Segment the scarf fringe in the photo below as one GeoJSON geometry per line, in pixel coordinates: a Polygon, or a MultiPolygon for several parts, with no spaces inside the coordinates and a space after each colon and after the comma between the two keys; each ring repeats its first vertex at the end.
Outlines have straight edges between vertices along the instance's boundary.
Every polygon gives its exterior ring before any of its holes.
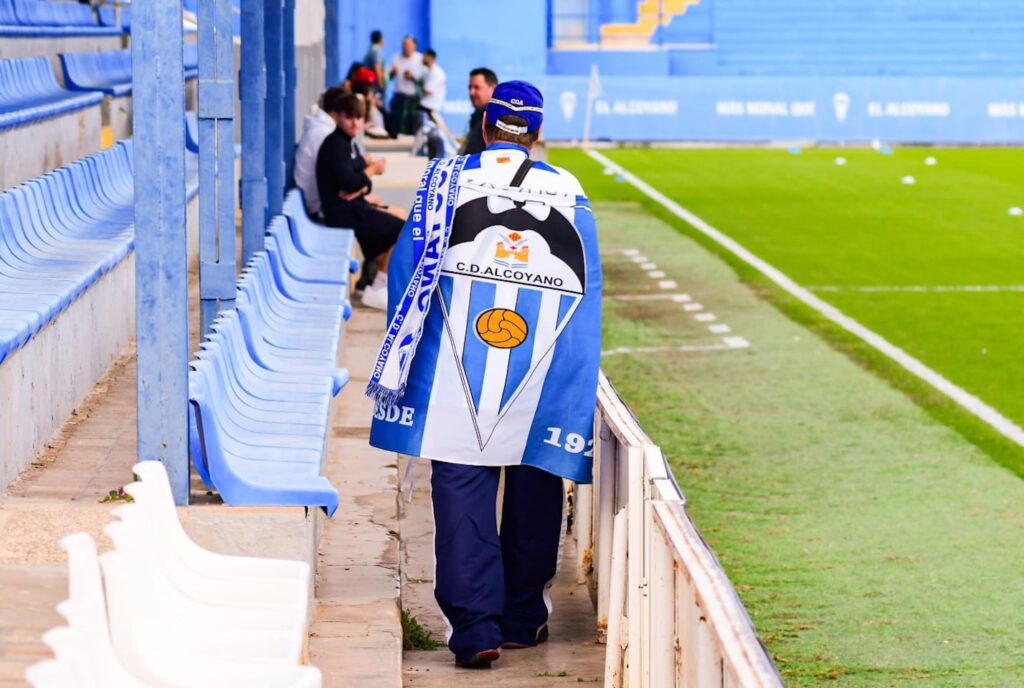
{"type": "Polygon", "coordinates": [[[390,389],[385,387],[378,382],[371,381],[367,385],[365,392],[366,396],[374,400],[377,407],[386,409],[398,402],[405,392],[405,387],[404,383],[399,389],[390,389]]]}

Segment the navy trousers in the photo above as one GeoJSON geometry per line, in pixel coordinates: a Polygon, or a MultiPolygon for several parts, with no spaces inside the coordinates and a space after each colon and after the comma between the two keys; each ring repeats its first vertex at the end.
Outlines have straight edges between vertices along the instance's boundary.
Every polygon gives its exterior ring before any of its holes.
{"type": "Polygon", "coordinates": [[[564,491],[562,478],[529,466],[506,467],[501,530],[499,535],[496,516],[496,504],[500,468],[470,466],[433,461],[431,480],[435,530],[435,598],[452,628],[449,647],[459,660],[466,660],[481,650],[498,648],[504,641],[533,645],[550,612],[548,589],[556,573],[562,532],[564,491]]]}

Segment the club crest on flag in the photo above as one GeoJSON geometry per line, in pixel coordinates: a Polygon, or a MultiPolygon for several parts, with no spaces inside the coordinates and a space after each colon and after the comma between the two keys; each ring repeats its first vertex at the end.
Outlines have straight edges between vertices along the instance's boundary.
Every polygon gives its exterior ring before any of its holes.
{"type": "MultiPolygon", "coordinates": [[[[582,238],[570,219],[573,212],[538,203],[524,203],[487,195],[460,205],[456,213],[449,245],[441,272],[439,297],[444,323],[481,450],[486,446],[498,425],[513,409],[522,391],[531,383],[538,368],[546,368],[561,333],[571,320],[586,291],[586,263],[582,238]]],[[[536,384],[543,384],[544,374],[537,376],[536,384]]]]}

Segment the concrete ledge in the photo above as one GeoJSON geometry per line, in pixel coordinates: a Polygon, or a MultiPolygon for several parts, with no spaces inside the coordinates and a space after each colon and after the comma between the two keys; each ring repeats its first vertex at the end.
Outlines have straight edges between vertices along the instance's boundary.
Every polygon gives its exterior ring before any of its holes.
{"type": "Polygon", "coordinates": [[[111,135],[111,143],[132,136],[132,99],[131,95],[119,97],[114,97],[107,95],[104,99],[102,106],[102,127],[110,127],[111,135]]]}
{"type": "Polygon", "coordinates": [[[0,189],[6,189],[98,151],[101,143],[102,107],[98,104],[94,106],[30,124],[0,131],[0,189]]]}
{"type": "Polygon", "coordinates": [[[63,312],[0,365],[0,486],[6,486],[42,449],[46,441],[58,430],[75,407],[89,392],[134,334],[135,310],[134,254],[130,254],[98,280],[63,312]]]}
{"type": "Polygon", "coordinates": [[[44,36],[5,36],[0,39],[0,59],[46,56],[50,57],[63,52],[84,52],[117,50],[128,46],[128,37],[114,35],[104,36],[99,34],[94,36],[68,36],[64,37],[44,36]]]}

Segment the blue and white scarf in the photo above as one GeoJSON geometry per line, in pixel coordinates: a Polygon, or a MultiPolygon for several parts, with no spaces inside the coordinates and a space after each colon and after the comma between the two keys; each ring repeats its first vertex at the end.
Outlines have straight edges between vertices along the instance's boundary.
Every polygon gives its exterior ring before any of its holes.
{"type": "Polygon", "coordinates": [[[459,187],[459,178],[467,159],[466,155],[452,158],[431,160],[420,182],[410,216],[412,223],[413,257],[416,268],[390,323],[366,389],[366,394],[375,400],[378,406],[389,407],[400,399],[405,391],[412,361],[421,337],[448,244],[455,213],[459,187]]]}

